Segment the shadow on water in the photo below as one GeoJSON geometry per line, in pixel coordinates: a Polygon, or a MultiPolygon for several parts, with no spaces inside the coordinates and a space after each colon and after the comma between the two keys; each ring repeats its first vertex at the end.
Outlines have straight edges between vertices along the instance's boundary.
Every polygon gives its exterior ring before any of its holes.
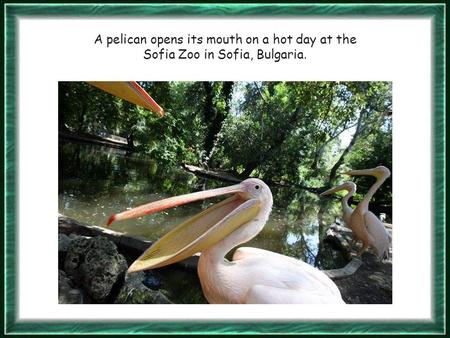
{"type": "MultiPolygon", "coordinates": [[[[103,227],[110,215],[136,206],[170,196],[223,186],[228,184],[208,179],[200,178],[179,168],[163,166],[151,158],[115,149],[92,145],[64,142],[60,141],[59,148],[59,212],[78,221],[103,227]]],[[[274,205],[270,218],[261,233],[245,245],[265,249],[304,260],[310,264],[325,269],[341,267],[345,264],[320,242],[324,237],[327,226],[333,222],[336,215],[340,213],[340,205],[337,201],[321,200],[315,195],[308,192],[284,188],[272,188],[274,199],[274,205]]],[[[193,203],[142,218],[114,223],[111,229],[155,241],[175,226],[203,209],[207,208],[217,201],[212,199],[193,203]]],[[[176,291],[176,301],[182,303],[203,303],[197,280],[191,280],[198,277],[188,277],[176,269],[168,267],[168,272],[162,279],[167,285],[178,284],[176,290],[190,290],[188,285],[197,284],[188,297],[185,292],[176,291]]]]}

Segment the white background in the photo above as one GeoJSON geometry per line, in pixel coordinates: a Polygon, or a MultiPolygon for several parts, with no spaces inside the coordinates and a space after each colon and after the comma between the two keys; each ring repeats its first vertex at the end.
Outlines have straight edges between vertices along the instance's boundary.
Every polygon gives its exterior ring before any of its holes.
{"type": "Polygon", "coordinates": [[[431,20],[415,19],[288,19],[135,19],[39,19],[21,18],[18,23],[19,86],[18,163],[19,174],[18,225],[18,263],[19,319],[142,319],[146,320],[201,319],[296,319],[301,320],[346,319],[356,320],[373,319],[431,319],[431,155],[431,20]],[[227,80],[240,81],[263,80],[374,80],[393,81],[393,217],[394,223],[393,246],[393,305],[344,305],[338,306],[288,305],[240,305],[58,305],[57,235],[58,153],[57,91],[60,80],[84,81],[91,80],[227,80]],[[291,34],[323,35],[344,33],[357,36],[358,46],[305,48],[306,61],[267,62],[165,61],[150,61],[142,59],[144,46],[132,46],[109,49],[92,44],[98,34],[114,35],[122,32],[132,35],[171,35],[188,33],[226,35],[238,32],[242,35],[291,34]]]}

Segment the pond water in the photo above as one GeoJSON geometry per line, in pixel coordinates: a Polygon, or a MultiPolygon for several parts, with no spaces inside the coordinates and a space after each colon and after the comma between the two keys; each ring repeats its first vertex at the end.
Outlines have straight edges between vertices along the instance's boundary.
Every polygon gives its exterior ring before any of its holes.
{"type": "MultiPolygon", "coordinates": [[[[167,197],[196,191],[230,185],[229,183],[202,178],[187,172],[180,168],[163,166],[148,157],[127,153],[122,150],[78,143],[60,142],[59,149],[59,213],[85,223],[104,227],[110,215],[146,203],[167,197]]],[[[274,206],[269,219],[261,233],[245,245],[266,249],[303,260],[322,269],[341,267],[345,263],[336,260],[330,249],[322,246],[321,241],[328,227],[340,213],[340,205],[338,201],[329,199],[321,200],[314,194],[301,190],[271,187],[274,200],[274,206]]],[[[158,239],[178,224],[218,201],[219,200],[208,200],[193,203],[141,218],[113,223],[111,229],[153,241],[158,239]]],[[[166,283],[186,278],[179,275],[166,283]]],[[[193,301],[189,299],[178,299],[180,303],[193,301]]]]}

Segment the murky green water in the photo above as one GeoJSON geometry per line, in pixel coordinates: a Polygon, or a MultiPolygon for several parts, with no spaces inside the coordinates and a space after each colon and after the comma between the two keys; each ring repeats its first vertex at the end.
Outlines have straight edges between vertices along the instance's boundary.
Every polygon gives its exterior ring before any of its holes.
{"type": "MultiPolygon", "coordinates": [[[[228,185],[227,183],[201,178],[175,167],[163,167],[150,158],[126,153],[121,150],[84,144],[60,142],[59,159],[59,213],[83,222],[103,227],[110,215],[145,203],[171,196],[228,185]]],[[[268,222],[261,233],[245,245],[262,248],[301,259],[313,265],[323,268],[332,268],[343,263],[332,260],[330,255],[323,255],[325,250],[320,244],[319,237],[323,238],[328,224],[332,223],[340,210],[339,203],[328,200],[322,203],[322,209],[316,195],[303,191],[294,191],[288,188],[271,188],[274,198],[274,207],[268,222]]],[[[111,229],[155,241],[181,222],[206,208],[217,201],[207,200],[186,205],[142,218],[113,223],[111,229]]]]}

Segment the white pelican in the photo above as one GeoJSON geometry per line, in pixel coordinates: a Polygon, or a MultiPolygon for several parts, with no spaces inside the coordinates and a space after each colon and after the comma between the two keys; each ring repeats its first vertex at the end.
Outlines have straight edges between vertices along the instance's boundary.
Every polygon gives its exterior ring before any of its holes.
{"type": "Polygon", "coordinates": [[[198,267],[198,273],[204,294],[209,303],[231,304],[254,303],[276,303],[280,304],[297,303],[344,303],[337,287],[331,279],[319,270],[299,260],[276,253],[256,248],[237,248],[232,261],[225,260],[225,255],[236,246],[253,238],[262,230],[269,216],[272,206],[272,195],[268,186],[260,179],[248,179],[239,184],[228,187],[173,197],[151,203],[111,216],[108,225],[114,221],[143,216],[187,203],[219,195],[232,194],[234,195],[207,209],[173,229],[150,247],[131,265],[128,271],[132,272],[160,267],[180,261],[201,251],[198,267]]]}
{"type": "Polygon", "coordinates": [[[369,245],[374,249],[379,259],[383,259],[388,258],[390,242],[389,235],[384,225],[373,213],[369,211],[369,202],[375,193],[383,183],[390,175],[389,169],[383,166],[379,166],[372,169],[352,170],[345,173],[345,174],[353,176],[358,175],[368,175],[376,177],[376,181],[371,187],[363,199],[357,206],[352,213],[350,219],[350,227],[355,233],[357,238],[362,240],[363,246],[358,255],[362,254],[369,245]]]}
{"type": "Polygon", "coordinates": [[[339,191],[346,190],[347,194],[341,199],[341,201],[343,212],[343,218],[346,226],[352,229],[352,234],[353,238],[350,244],[351,249],[355,243],[358,239],[358,238],[352,228],[352,224],[350,220],[353,209],[348,203],[349,199],[355,194],[357,188],[356,184],[350,181],[347,181],[338,186],[329,189],[321,193],[320,196],[325,196],[339,191]]]}
{"type": "Polygon", "coordinates": [[[321,193],[320,196],[330,195],[331,194],[339,191],[346,190],[348,193],[343,197],[341,201],[343,212],[343,217],[345,224],[346,222],[347,227],[351,227],[350,222],[350,218],[353,211],[353,208],[348,205],[348,202],[350,198],[351,197],[355,194],[356,190],[356,184],[352,182],[348,181],[347,181],[338,186],[329,189],[321,193]]]}

